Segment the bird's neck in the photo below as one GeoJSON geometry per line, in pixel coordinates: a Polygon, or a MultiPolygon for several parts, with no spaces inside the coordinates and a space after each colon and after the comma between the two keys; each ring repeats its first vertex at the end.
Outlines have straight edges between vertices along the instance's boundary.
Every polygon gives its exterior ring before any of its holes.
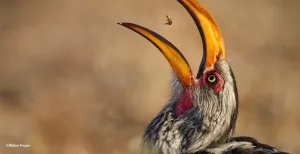
{"type": "Polygon", "coordinates": [[[181,116],[177,118],[174,115],[174,108],[169,104],[156,116],[148,126],[145,132],[144,137],[144,143],[147,143],[147,145],[151,145],[151,148],[156,150],[164,154],[170,154],[191,153],[202,150],[206,148],[210,148],[214,147],[219,144],[227,142],[233,134],[234,129],[231,125],[231,118],[228,119],[226,114],[221,111],[219,111],[219,117],[217,117],[218,114],[214,114],[215,116],[203,110],[200,112],[199,108],[193,107],[181,116]]]}
{"type": "MultiPolygon", "coordinates": [[[[217,106],[202,106],[202,108],[196,107],[194,106],[185,112],[180,116],[176,118],[176,103],[170,103],[154,118],[148,126],[145,131],[144,138],[144,143],[150,143],[151,147],[155,149],[164,154],[170,154],[191,153],[203,150],[206,148],[212,148],[219,144],[222,144],[228,141],[233,134],[235,125],[236,118],[236,114],[235,107],[219,104],[214,104],[217,106]]],[[[202,102],[206,105],[211,102],[202,102]]]]}

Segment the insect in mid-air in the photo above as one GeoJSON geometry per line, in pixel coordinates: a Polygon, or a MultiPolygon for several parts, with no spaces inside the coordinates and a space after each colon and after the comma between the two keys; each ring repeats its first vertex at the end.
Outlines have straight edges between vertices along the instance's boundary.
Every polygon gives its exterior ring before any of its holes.
{"type": "Polygon", "coordinates": [[[168,15],[166,15],[166,21],[165,25],[172,25],[173,22],[171,17],[168,15]]]}

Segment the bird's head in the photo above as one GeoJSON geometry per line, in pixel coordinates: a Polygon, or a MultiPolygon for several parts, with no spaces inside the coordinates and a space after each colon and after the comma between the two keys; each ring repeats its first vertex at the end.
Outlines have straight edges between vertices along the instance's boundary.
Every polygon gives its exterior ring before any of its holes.
{"type": "Polygon", "coordinates": [[[144,135],[144,139],[148,141],[158,149],[164,153],[196,152],[208,147],[212,147],[216,144],[226,142],[232,134],[234,130],[237,113],[238,98],[235,80],[233,73],[225,58],[225,50],[222,35],[216,23],[206,9],[195,0],[177,0],[182,4],[192,17],[197,26],[202,38],[203,48],[203,57],[197,74],[193,74],[191,69],[187,61],[181,52],[170,42],[160,35],[144,27],[131,23],[118,23],[136,32],[148,40],[157,47],[168,61],[172,68],[174,73],[171,84],[171,97],[168,104],[162,110],[152,121],[147,128],[144,135]]]}

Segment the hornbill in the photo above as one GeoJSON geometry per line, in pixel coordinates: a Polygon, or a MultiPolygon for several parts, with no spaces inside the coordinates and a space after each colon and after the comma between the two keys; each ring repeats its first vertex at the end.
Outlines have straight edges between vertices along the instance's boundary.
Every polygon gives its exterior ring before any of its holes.
{"type": "Polygon", "coordinates": [[[238,94],[234,74],[230,66],[225,59],[225,51],[222,34],[214,20],[205,8],[195,0],[177,0],[189,13],[196,24],[202,38],[203,50],[203,55],[198,72],[194,77],[188,62],[179,50],[170,42],[162,36],[144,27],[131,23],[123,22],[119,24],[132,30],[139,34],[148,40],[158,48],[170,64],[173,70],[171,81],[171,96],[168,102],[147,127],[143,136],[143,145],[159,153],[166,154],[184,154],[207,153],[253,153],[266,152],[264,153],[280,152],[276,149],[244,137],[236,138],[232,138],[235,129],[238,111],[238,94]]]}

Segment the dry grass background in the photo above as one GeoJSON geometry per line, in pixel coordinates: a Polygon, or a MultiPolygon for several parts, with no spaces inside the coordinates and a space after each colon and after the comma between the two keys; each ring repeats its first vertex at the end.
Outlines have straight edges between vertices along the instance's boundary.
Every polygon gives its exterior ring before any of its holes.
{"type": "MultiPolygon", "coordinates": [[[[190,16],[176,0],[109,0],[0,0],[0,154],[127,154],[136,150],[143,130],[147,124],[166,102],[168,98],[170,67],[162,55],[150,42],[115,23],[122,21],[134,22],[147,27],[163,35],[177,46],[190,62],[196,72],[202,53],[201,39],[190,16]],[[32,148],[5,148],[6,143],[19,143],[30,144],[32,148]],[[174,24],[169,27],[164,25],[166,13],[174,18],[174,24]]],[[[299,48],[300,2],[296,0],[257,0],[247,1],[229,0],[225,1],[209,0],[201,0],[215,18],[223,33],[226,45],[227,58],[235,73],[238,84],[240,99],[240,108],[236,135],[248,135],[292,153],[300,153],[300,95],[300,53],[299,48]]]]}

